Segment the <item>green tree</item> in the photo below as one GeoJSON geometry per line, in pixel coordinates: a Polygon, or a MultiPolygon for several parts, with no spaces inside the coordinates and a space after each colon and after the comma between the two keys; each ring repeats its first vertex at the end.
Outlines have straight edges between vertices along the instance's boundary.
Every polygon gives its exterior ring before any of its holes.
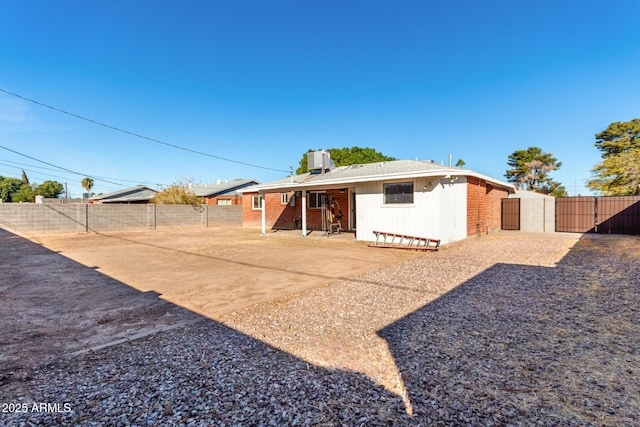
{"type": "Polygon", "coordinates": [[[30,183],[25,171],[23,169],[22,171],[21,180],[23,184],[30,184],[30,183]]]}
{"type": "Polygon", "coordinates": [[[11,195],[19,190],[23,182],[19,179],[15,178],[4,177],[0,176],[0,200],[3,202],[10,202],[12,199],[11,195]]]}
{"type": "Polygon", "coordinates": [[[12,178],[8,178],[0,176],[0,199],[4,202],[35,202],[35,195],[41,195],[47,198],[56,198],[65,190],[62,184],[58,182],[48,180],[37,186],[24,182],[23,179],[12,178]]]}
{"type": "Polygon", "coordinates": [[[606,130],[595,135],[596,139],[595,147],[601,152],[602,162],[595,165],[592,171],[593,177],[586,185],[592,190],[600,192],[605,195],[627,195],[640,194],[640,118],[629,121],[611,123],[606,130]]]}
{"type": "MultiPolygon", "coordinates": [[[[375,149],[367,147],[363,148],[355,146],[350,148],[331,148],[324,151],[330,152],[330,157],[334,162],[336,166],[345,166],[355,164],[362,164],[396,160],[396,159],[378,152],[375,149]]],[[[296,173],[301,174],[308,172],[307,156],[305,152],[300,161],[296,173]]],[[[310,149],[306,152],[311,152],[315,150],[310,149]]]]}
{"type": "Polygon", "coordinates": [[[35,195],[36,195],[32,186],[28,184],[22,183],[18,190],[11,194],[11,198],[12,202],[26,202],[33,203],[35,200],[35,195]]]}
{"type": "Polygon", "coordinates": [[[89,177],[86,177],[81,180],[81,184],[88,194],[94,185],[94,181],[93,179],[89,177]]]}
{"type": "Polygon", "coordinates": [[[64,188],[62,184],[56,181],[48,180],[37,186],[34,190],[34,195],[41,195],[47,198],[56,198],[64,192],[64,188]]]}
{"type": "Polygon", "coordinates": [[[462,168],[466,163],[463,159],[460,158],[456,163],[456,167],[462,168]]]}
{"type": "Polygon", "coordinates": [[[559,169],[562,164],[550,153],[543,152],[541,148],[532,146],[525,150],[517,150],[508,156],[508,164],[511,168],[506,171],[505,177],[519,189],[528,190],[555,196],[561,196],[566,195],[566,190],[559,182],[553,181],[549,175],[549,172],[559,169]]]}

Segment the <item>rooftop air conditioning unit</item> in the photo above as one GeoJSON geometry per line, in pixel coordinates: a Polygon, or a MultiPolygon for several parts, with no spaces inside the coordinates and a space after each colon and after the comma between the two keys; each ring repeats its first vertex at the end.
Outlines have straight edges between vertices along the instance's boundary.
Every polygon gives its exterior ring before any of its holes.
{"type": "Polygon", "coordinates": [[[330,153],[325,151],[316,151],[307,153],[308,170],[312,172],[319,173],[323,173],[336,167],[330,158],[330,153]]]}

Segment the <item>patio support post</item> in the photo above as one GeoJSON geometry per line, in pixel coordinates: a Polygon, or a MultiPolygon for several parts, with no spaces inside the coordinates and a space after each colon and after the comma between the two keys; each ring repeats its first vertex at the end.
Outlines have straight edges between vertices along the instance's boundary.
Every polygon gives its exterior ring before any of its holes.
{"type": "Polygon", "coordinates": [[[307,232],[307,214],[306,205],[307,207],[306,198],[306,191],[302,189],[301,194],[301,202],[302,212],[301,217],[302,215],[301,221],[302,219],[302,236],[306,238],[307,232]]]}
{"type": "Polygon", "coordinates": [[[266,218],[265,199],[263,194],[260,200],[261,206],[261,213],[262,235],[266,235],[266,218]]]}

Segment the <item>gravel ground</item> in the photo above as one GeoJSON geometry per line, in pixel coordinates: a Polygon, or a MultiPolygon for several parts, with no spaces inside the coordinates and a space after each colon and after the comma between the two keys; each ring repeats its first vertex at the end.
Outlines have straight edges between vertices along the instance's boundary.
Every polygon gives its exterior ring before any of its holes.
{"type": "Polygon", "coordinates": [[[579,241],[571,235],[537,235],[498,233],[445,246],[438,252],[278,300],[254,306],[199,323],[75,357],[66,358],[34,371],[21,382],[0,386],[0,425],[266,425],[576,425],[640,426],[640,237],[588,235],[579,241]]]}

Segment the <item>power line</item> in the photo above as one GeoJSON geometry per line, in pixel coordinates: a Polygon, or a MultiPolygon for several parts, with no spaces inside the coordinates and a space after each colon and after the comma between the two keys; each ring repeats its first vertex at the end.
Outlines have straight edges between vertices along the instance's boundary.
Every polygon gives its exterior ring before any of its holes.
{"type": "MultiPolygon", "coordinates": [[[[38,174],[43,172],[38,171],[23,167],[17,166],[12,165],[4,162],[5,161],[0,161],[0,165],[21,170],[28,172],[32,172],[38,174]]],[[[51,174],[44,172],[45,176],[50,177],[67,180],[69,178],[51,174]]]]}
{"type": "Polygon", "coordinates": [[[95,120],[46,104],[40,102],[0,88],[0,91],[10,95],[21,99],[50,109],[85,121],[136,137],[173,148],[196,154],[221,160],[234,163],[257,168],[274,171],[288,173],[289,171],[272,168],[226,158],[199,151],[185,147],[165,142],[123,129],[95,120]]]}
{"type": "MultiPolygon", "coordinates": [[[[129,180],[117,178],[98,176],[93,176],[93,178],[106,179],[115,181],[132,183],[139,184],[162,186],[167,185],[162,183],[154,183],[137,180],[129,180]]],[[[45,167],[32,165],[24,163],[0,159],[0,164],[3,162],[10,163],[10,164],[23,166],[33,168],[45,170],[55,171],[59,171],[59,169],[47,168],[45,167]]],[[[54,174],[50,176],[55,176],[54,174]]],[[[12,166],[10,167],[16,167],[12,166]]]]}
{"type": "MultiPolygon", "coordinates": [[[[24,163],[11,161],[9,160],[4,159],[0,159],[0,162],[9,163],[7,164],[23,166],[39,169],[53,171],[59,171],[59,169],[57,168],[48,168],[40,166],[32,165],[24,163]]],[[[17,166],[13,166],[11,167],[15,167],[17,166]]]]}
{"type": "Polygon", "coordinates": [[[22,153],[16,151],[3,146],[0,146],[3,149],[13,153],[47,165],[52,166],[61,170],[74,174],[93,178],[93,179],[120,186],[124,186],[123,184],[115,182],[105,179],[101,179],[90,175],[77,172],[57,165],[38,159],[22,153]]]}
{"type": "MultiPolygon", "coordinates": [[[[0,166],[4,166],[24,171],[29,173],[29,177],[30,179],[35,177],[37,179],[48,180],[51,178],[57,178],[62,180],[66,182],[70,178],[43,172],[42,172],[24,167],[22,167],[11,165],[0,160],[0,166]],[[44,173],[44,176],[39,174],[44,173]]],[[[120,187],[114,187],[107,185],[101,184],[99,188],[104,188],[112,190],[120,190],[120,187]]],[[[3,172],[11,175],[11,177],[20,178],[20,173],[12,172],[3,172]]],[[[30,166],[40,169],[45,169],[54,170],[56,169],[45,168],[41,168],[34,166],[30,166]]]]}

